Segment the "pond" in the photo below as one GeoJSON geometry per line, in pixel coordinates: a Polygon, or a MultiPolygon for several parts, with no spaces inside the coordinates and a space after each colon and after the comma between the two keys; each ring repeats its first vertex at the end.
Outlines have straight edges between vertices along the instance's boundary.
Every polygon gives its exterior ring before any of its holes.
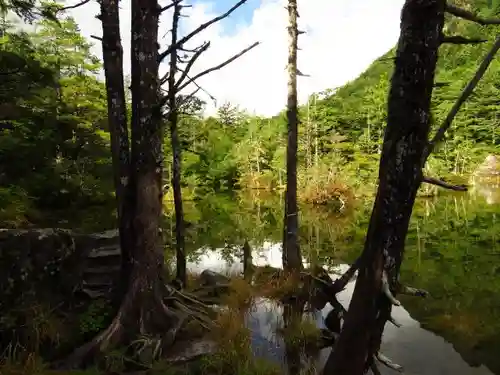
{"type": "MultiPolygon", "coordinates": [[[[443,374],[500,374],[500,360],[498,353],[500,346],[500,248],[499,243],[500,221],[496,219],[500,210],[499,193],[484,186],[469,193],[445,194],[430,198],[419,198],[415,206],[407,241],[405,259],[402,271],[402,281],[416,287],[428,290],[432,296],[426,299],[402,296],[403,307],[394,308],[394,317],[403,327],[397,328],[388,324],[384,333],[383,353],[405,368],[404,374],[426,375],[443,374]]],[[[190,223],[188,231],[189,267],[193,272],[209,269],[216,271],[241,271],[241,247],[246,239],[252,244],[254,264],[279,267],[281,263],[282,197],[257,192],[250,196],[233,196],[207,195],[204,199],[186,203],[186,220],[190,223]]],[[[329,269],[344,268],[358,256],[362,248],[372,204],[371,199],[360,199],[348,211],[341,214],[333,214],[321,209],[302,207],[300,218],[300,238],[302,253],[306,263],[325,265],[329,269]]],[[[284,364],[285,358],[283,343],[275,331],[281,317],[281,310],[269,300],[260,300],[248,315],[247,322],[252,331],[252,341],[255,353],[284,364]]],[[[312,316],[320,328],[329,310],[329,305],[312,316]]],[[[355,283],[350,283],[339,299],[346,307],[355,283]]],[[[324,349],[314,360],[316,368],[321,368],[328,354],[328,349],[324,349]]],[[[171,219],[167,217],[167,238],[169,228],[173,230],[171,219]]],[[[383,373],[390,373],[394,371],[382,369],[383,373]]]]}

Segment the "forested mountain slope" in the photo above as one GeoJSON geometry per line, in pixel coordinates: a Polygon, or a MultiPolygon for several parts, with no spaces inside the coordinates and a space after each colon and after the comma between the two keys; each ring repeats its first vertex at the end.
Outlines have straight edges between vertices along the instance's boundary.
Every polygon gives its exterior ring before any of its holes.
{"type": "MultiPolygon", "coordinates": [[[[313,109],[315,119],[318,123],[323,144],[333,148],[346,149],[371,154],[376,153],[386,118],[386,103],[388,87],[392,71],[394,51],[390,51],[377,60],[359,77],[325,98],[317,101],[313,109]],[[333,142],[336,133],[346,138],[343,144],[333,142]],[[351,147],[345,142],[351,142],[351,147]]],[[[498,118],[499,108],[497,99],[500,86],[500,63],[497,57],[492,64],[472,96],[462,108],[446,138],[446,142],[429,162],[429,168],[440,174],[455,173],[467,173],[486,153],[494,151],[499,142],[498,129],[498,118]]],[[[500,30],[498,26],[489,26],[485,27],[447,15],[445,30],[446,35],[459,35],[470,38],[486,39],[486,42],[474,45],[454,45],[446,44],[441,47],[436,84],[433,97],[433,125],[435,129],[440,125],[462,90],[472,77],[500,30]]],[[[455,2],[460,6],[486,17],[492,17],[498,13],[499,5],[489,6],[486,0],[455,2]]]]}

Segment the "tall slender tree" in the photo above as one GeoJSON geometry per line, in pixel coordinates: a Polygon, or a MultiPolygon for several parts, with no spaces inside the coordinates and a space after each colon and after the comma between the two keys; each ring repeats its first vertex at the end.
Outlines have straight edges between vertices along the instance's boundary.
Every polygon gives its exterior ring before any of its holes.
{"type": "Polygon", "coordinates": [[[130,194],[133,190],[133,182],[130,177],[130,147],[124,84],[123,59],[123,50],[120,37],[119,0],[100,0],[101,12],[100,16],[103,31],[102,40],[103,60],[107,95],[108,113],[108,123],[111,139],[111,148],[117,205],[118,223],[122,255],[121,280],[120,284],[121,290],[116,297],[120,301],[125,292],[131,269],[131,254],[134,243],[132,221],[134,214],[134,195],[130,194]]]}
{"type": "Polygon", "coordinates": [[[297,0],[289,0],[287,9],[289,18],[288,31],[289,40],[288,53],[288,83],[287,106],[286,112],[288,127],[286,167],[287,178],[285,195],[284,226],[282,259],[284,269],[288,271],[297,270],[302,268],[302,262],[298,238],[298,215],[297,192],[297,161],[298,139],[298,125],[299,121],[298,116],[297,93],[297,51],[298,37],[299,33],[297,23],[298,15],[297,4],[297,0]]]}

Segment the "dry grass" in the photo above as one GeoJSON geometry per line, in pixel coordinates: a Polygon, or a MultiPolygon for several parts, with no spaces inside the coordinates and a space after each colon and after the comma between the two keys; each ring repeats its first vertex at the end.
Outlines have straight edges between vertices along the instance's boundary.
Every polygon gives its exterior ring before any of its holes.
{"type": "Polygon", "coordinates": [[[331,181],[324,184],[307,184],[304,188],[299,191],[298,199],[302,202],[317,206],[327,206],[339,211],[343,210],[354,202],[355,198],[353,191],[345,184],[335,181],[331,181]]]}

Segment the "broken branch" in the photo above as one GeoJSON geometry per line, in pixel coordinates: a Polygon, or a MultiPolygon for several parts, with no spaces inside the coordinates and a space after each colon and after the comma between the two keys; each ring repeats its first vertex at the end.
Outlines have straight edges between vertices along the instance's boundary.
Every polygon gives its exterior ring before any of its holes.
{"type": "Polygon", "coordinates": [[[191,58],[184,69],[184,70],[175,85],[175,90],[178,91],[181,85],[186,78],[190,70],[196,61],[201,55],[204,52],[210,47],[210,42],[206,42],[198,49],[196,51],[191,58]]]}
{"type": "Polygon", "coordinates": [[[383,294],[387,297],[392,304],[397,306],[401,306],[401,302],[395,298],[391,291],[390,292],[390,287],[387,272],[383,270],[382,279],[382,290],[383,294]]]}
{"type": "Polygon", "coordinates": [[[231,8],[227,12],[204,23],[190,33],[185,36],[170,46],[163,52],[159,54],[159,62],[161,62],[164,58],[170,54],[173,49],[178,48],[184,44],[196,35],[213,24],[227,17],[242,5],[248,1],[246,0],[240,0],[231,8]]]}
{"type": "Polygon", "coordinates": [[[441,44],[456,44],[460,45],[467,44],[478,44],[482,43],[487,42],[487,39],[473,38],[469,38],[461,36],[456,35],[458,36],[452,35],[454,36],[443,36],[441,40],[441,44]]]}
{"type": "Polygon", "coordinates": [[[469,97],[485,73],[500,48],[500,37],[499,35],[488,53],[483,60],[477,70],[473,78],[468,83],[448,114],[443,123],[429,143],[424,153],[423,164],[425,163],[437,144],[442,140],[446,132],[449,128],[462,105],[469,97]]]}
{"type": "Polygon", "coordinates": [[[466,10],[447,3],[445,10],[449,13],[457,17],[483,25],[500,25],[500,19],[485,19],[474,14],[466,10]]]}
{"type": "Polygon", "coordinates": [[[426,177],[424,176],[422,180],[422,182],[441,187],[451,190],[456,191],[467,191],[468,189],[466,185],[455,185],[448,183],[445,181],[430,177],[426,177]]]}
{"type": "Polygon", "coordinates": [[[216,71],[226,66],[246,53],[261,43],[259,42],[255,42],[255,43],[241,51],[227,60],[220,64],[214,67],[208,69],[199,73],[192,78],[187,81],[186,83],[178,87],[178,91],[180,91],[190,84],[192,82],[201,77],[214,71],[216,71]]]}

